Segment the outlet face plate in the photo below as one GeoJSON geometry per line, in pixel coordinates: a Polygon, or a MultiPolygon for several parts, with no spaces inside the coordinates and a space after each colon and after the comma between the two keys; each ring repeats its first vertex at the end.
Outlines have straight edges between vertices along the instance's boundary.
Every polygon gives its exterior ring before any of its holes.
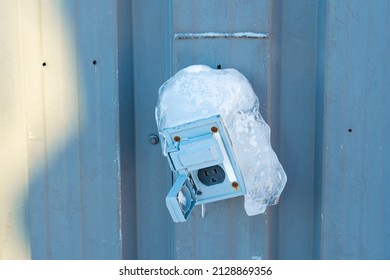
{"type": "Polygon", "coordinates": [[[224,170],[219,165],[215,165],[213,166],[201,169],[198,170],[198,178],[202,184],[207,185],[205,186],[210,186],[222,183],[224,182],[226,176],[224,170]]]}

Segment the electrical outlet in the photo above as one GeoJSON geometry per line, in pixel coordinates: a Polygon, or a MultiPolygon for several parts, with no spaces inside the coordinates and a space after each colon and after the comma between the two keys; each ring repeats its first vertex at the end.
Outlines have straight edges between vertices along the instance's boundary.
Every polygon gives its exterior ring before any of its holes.
{"type": "Polygon", "coordinates": [[[221,166],[217,165],[201,169],[198,170],[198,174],[197,174],[200,181],[202,183],[207,186],[210,186],[222,183],[225,179],[225,173],[221,166]]]}
{"type": "Polygon", "coordinates": [[[176,178],[173,185],[166,198],[167,207],[174,222],[185,222],[195,206],[240,196],[246,193],[245,185],[236,160],[232,150],[231,142],[219,115],[210,117],[164,129],[164,138],[166,142],[166,150],[170,167],[175,173],[176,178]]]}

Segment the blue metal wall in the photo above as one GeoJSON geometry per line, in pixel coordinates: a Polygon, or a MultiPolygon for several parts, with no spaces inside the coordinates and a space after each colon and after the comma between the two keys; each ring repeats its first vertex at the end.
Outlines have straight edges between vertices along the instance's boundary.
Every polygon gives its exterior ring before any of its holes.
{"type": "Polygon", "coordinates": [[[390,105],[390,59],[389,52],[390,36],[389,1],[375,1],[369,4],[364,1],[330,1],[323,6],[327,16],[323,19],[325,28],[320,29],[322,47],[320,57],[317,92],[319,99],[317,106],[322,109],[318,114],[317,130],[322,129],[317,134],[321,139],[321,146],[317,148],[318,162],[318,184],[320,188],[318,200],[321,204],[321,216],[319,212],[315,220],[319,222],[319,243],[318,256],[322,258],[390,258],[390,203],[386,200],[390,193],[387,177],[390,173],[390,145],[390,113],[388,109],[390,105]]]}
{"type": "Polygon", "coordinates": [[[29,229],[31,248],[31,258],[36,259],[117,259],[122,257],[120,188],[121,178],[120,170],[118,68],[116,3],[107,1],[60,1],[23,1],[19,3],[19,13],[15,14],[22,23],[20,28],[26,32],[21,36],[23,51],[21,52],[24,72],[25,98],[28,132],[24,132],[27,138],[29,191],[26,219],[29,229]]]}
{"type": "Polygon", "coordinates": [[[287,259],[336,258],[389,258],[390,248],[389,240],[390,226],[387,214],[390,206],[385,199],[389,193],[384,176],[390,172],[388,142],[389,112],[389,61],[388,48],[390,29],[387,14],[390,10],[388,1],[376,1],[369,4],[363,1],[303,1],[161,1],[158,5],[145,1],[133,1],[134,66],[138,73],[134,76],[137,134],[137,208],[139,237],[138,258],[277,258],[287,259]],[[262,113],[272,128],[272,140],[289,177],[287,185],[279,205],[269,210],[266,215],[248,218],[243,211],[241,198],[207,205],[206,217],[202,219],[198,209],[186,224],[171,225],[162,201],[169,185],[169,177],[158,147],[153,147],[146,141],[147,135],[156,132],[152,113],[158,87],[168,77],[180,69],[191,64],[206,64],[212,67],[220,65],[224,68],[233,67],[245,74],[252,83],[263,107],[262,113]],[[269,39],[210,39],[174,40],[176,33],[219,32],[231,32],[244,31],[270,33],[269,39]]]}
{"type": "MultiPolygon", "coordinates": [[[[390,75],[389,71],[390,59],[390,1],[380,0],[370,2],[358,0],[239,1],[205,0],[189,1],[173,0],[167,1],[119,0],[115,1],[59,1],[63,6],[63,22],[73,27],[77,60],[75,68],[82,90],[77,91],[86,107],[77,111],[79,120],[77,132],[58,155],[42,148],[47,158],[43,168],[30,177],[30,233],[33,258],[64,258],[213,259],[390,259],[390,204],[387,200],[390,194],[386,179],[390,172],[389,148],[390,138],[390,75]],[[243,210],[243,197],[208,204],[203,219],[198,206],[187,223],[173,224],[165,205],[165,197],[171,185],[171,174],[159,146],[148,142],[148,136],[157,133],[154,116],[158,87],[178,70],[192,64],[205,64],[213,67],[236,68],[248,78],[260,100],[263,115],[271,127],[273,145],[288,175],[288,181],[278,205],[272,207],[263,215],[248,217],[243,210]],[[175,34],[200,32],[256,32],[269,34],[268,38],[259,39],[217,38],[184,40],[175,38],[175,34]]],[[[37,148],[31,147],[30,153],[34,154],[37,148]]]]}

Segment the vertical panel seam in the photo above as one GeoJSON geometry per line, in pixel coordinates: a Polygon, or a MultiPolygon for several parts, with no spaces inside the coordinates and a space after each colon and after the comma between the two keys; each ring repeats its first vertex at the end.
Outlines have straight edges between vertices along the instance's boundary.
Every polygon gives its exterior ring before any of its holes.
{"type": "Polygon", "coordinates": [[[324,115],[323,117],[324,109],[325,72],[325,53],[326,33],[327,11],[328,13],[327,2],[324,0],[318,0],[317,17],[317,45],[316,66],[317,70],[316,77],[316,89],[315,136],[315,157],[314,196],[313,233],[313,259],[320,259],[323,257],[322,246],[322,223],[323,217],[322,200],[323,196],[322,192],[323,184],[322,177],[323,157],[324,115]]]}
{"type": "MultiPolygon", "coordinates": [[[[44,155],[44,163],[43,167],[45,180],[45,192],[44,196],[45,206],[45,221],[48,221],[45,225],[45,229],[47,233],[48,238],[47,243],[47,252],[46,254],[50,260],[51,256],[52,258],[51,251],[51,245],[50,240],[51,240],[49,216],[49,198],[48,193],[49,195],[48,172],[48,147],[47,134],[46,111],[46,96],[45,85],[44,80],[45,82],[45,76],[42,70],[41,80],[42,92],[42,97],[43,105],[42,103],[43,117],[43,127],[44,127],[43,131],[45,144],[44,155]]],[[[43,29],[42,6],[42,1],[40,0],[38,5],[39,5],[40,30],[41,50],[41,59],[44,58],[44,46],[43,29]]]]}
{"type": "MultiPolygon", "coordinates": [[[[84,233],[83,229],[84,211],[83,203],[84,197],[84,183],[81,169],[81,165],[79,167],[79,190],[80,194],[79,199],[80,210],[79,212],[80,220],[80,224],[79,241],[80,259],[84,259],[84,250],[83,246],[84,240],[84,233]]],[[[82,90],[80,88],[80,81],[79,77],[80,69],[80,61],[77,57],[76,68],[77,76],[76,74],[77,84],[77,90],[78,92],[77,97],[78,105],[77,103],[78,109],[78,134],[80,138],[81,133],[82,121],[80,113],[82,111],[80,106],[81,102],[80,98],[82,90]]],[[[79,2],[75,0],[74,3],[75,8],[74,9],[76,13],[75,18],[75,43],[76,49],[80,49],[79,34],[79,2]]],[[[82,152],[81,141],[78,141],[78,150],[79,148],[78,159],[81,164],[82,163],[82,152]]]]}
{"type": "MultiPolygon", "coordinates": [[[[168,63],[167,68],[168,66],[168,74],[170,78],[173,74],[172,71],[173,71],[172,67],[173,63],[173,15],[173,9],[172,0],[168,0],[167,3],[167,15],[168,19],[167,28],[167,34],[168,38],[167,41],[168,57],[167,59],[168,63]]],[[[172,222],[168,221],[168,231],[170,231],[170,234],[168,234],[169,240],[169,248],[171,248],[169,252],[170,256],[170,260],[175,258],[175,248],[174,244],[175,236],[174,226],[172,222]]],[[[169,176],[167,177],[171,177],[173,176],[169,176]]]]}

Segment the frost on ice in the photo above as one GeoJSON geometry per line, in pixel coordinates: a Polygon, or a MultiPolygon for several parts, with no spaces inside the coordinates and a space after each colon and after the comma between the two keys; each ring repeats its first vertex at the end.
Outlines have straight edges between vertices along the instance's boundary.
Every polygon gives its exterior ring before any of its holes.
{"type": "Polygon", "coordinates": [[[207,66],[201,65],[194,65],[180,71],[161,86],[156,110],[156,121],[162,140],[163,153],[166,157],[166,143],[162,133],[165,128],[173,127],[219,114],[230,136],[234,153],[243,176],[247,191],[244,206],[247,214],[251,216],[264,213],[268,205],[276,204],[287,181],[287,177],[270,143],[270,128],[263,119],[259,111],[259,101],[247,79],[239,72],[234,69],[215,70],[207,66]]]}

